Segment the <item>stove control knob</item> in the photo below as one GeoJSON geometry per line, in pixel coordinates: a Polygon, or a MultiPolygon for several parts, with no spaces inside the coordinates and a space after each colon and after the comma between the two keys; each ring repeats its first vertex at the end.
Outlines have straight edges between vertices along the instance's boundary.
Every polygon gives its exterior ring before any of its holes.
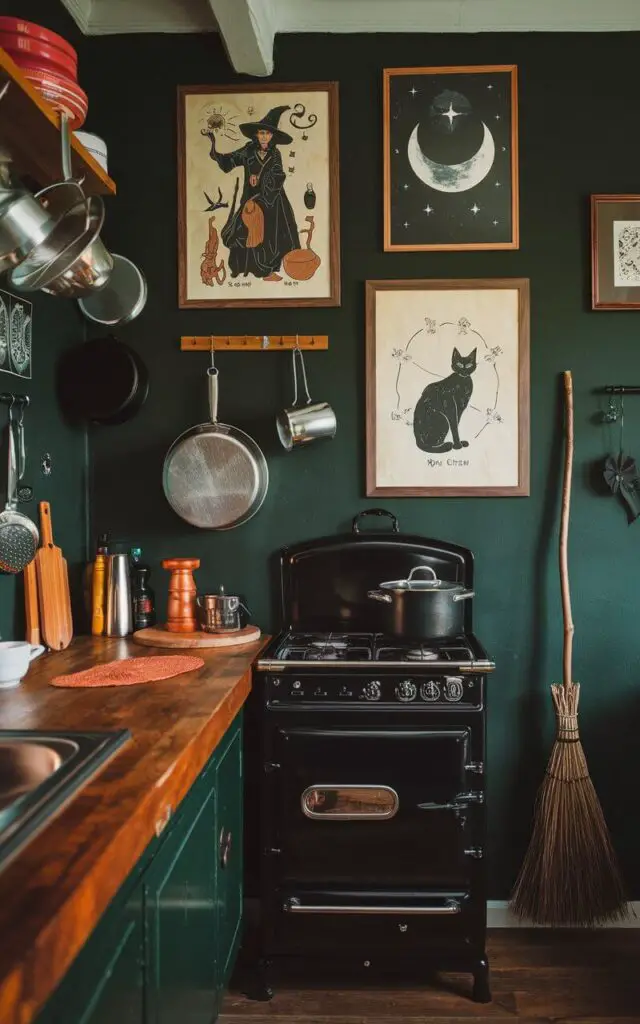
{"type": "Polygon", "coordinates": [[[402,702],[409,702],[415,700],[417,693],[417,688],[412,680],[404,680],[396,686],[395,691],[397,699],[402,702]]]}
{"type": "Polygon", "coordinates": [[[427,702],[435,702],[439,700],[441,696],[441,689],[439,684],[434,680],[430,680],[420,685],[420,695],[422,699],[427,702]]]}
{"type": "Polygon", "coordinates": [[[381,696],[381,687],[379,681],[371,681],[366,683],[362,691],[363,695],[367,701],[378,701],[381,696]]]}
{"type": "Polygon", "coordinates": [[[457,677],[447,677],[444,692],[445,700],[449,702],[458,702],[462,699],[464,691],[462,678],[457,677]]]}

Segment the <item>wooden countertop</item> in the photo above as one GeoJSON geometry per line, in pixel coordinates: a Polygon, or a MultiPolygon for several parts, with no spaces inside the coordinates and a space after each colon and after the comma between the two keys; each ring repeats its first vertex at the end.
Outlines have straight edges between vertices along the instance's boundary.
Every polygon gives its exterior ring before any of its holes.
{"type": "Polygon", "coordinates": [[[87,689],[60,689],[49,686],[49,678],[113,659],[167,653],[139,646],[128,640],[83,637],[75,639],[67,651],[46,654],[34,662],[19,688],[0,692],[0,729],[103,730],[129,728],[133,739],[70,801],[0,874],[0,1021],[4,1024],[28,1024],[58,984],[106,908],[150,842],[186,794],[245,701],[251,689],[251,666],[267,639],[243,647],[198,650],[205,662],[203,669],[166,680],[134,686],[87,689]]]}

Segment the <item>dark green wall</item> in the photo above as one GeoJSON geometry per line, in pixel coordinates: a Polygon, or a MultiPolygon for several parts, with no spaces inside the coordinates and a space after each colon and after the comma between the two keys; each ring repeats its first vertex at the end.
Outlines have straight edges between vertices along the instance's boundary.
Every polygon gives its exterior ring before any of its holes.
{"type": "MultiPolygon", "coordinates": [[[[72,430],[64,423],[55,397],[54,372],[56,359],[65,348],[82,340],[85,331],[84,322],[74,303],[37,293],[33,298],[34,312],[32,343],[33,357],[33,378],[28,382],[0,371],[0,391],[27,393],[32,401],[25,418],[28,471],[25,478],[34,488],[33,502],[20,506],[23,512],[38,521],[37,503],[41,500],[51,501],[54,539],[62,548],[69,564],[72,581],[77,582],[81,562],[86,556],[87,447],[84,432],[72,430]],[[40,473],[40,457],[45,452],[50,452],[53,462],[53,472],[47,479],[40,473]]],[[[13,3],[1,0],[0,14],[20,15],[62,33],[82,50],[82,37],[74,22],[61,5],[53,5],[47,0],[21,0],[13,3]]],[[[0,638],[5,639],[22,639],[24,635],[22,578],[0,573],[0,638]]],[[[0,497],[3,508],[5,503],[7,454],[6,408],[0,405],[0,497]]],[[[74,586],[74,600],[79,594],[79,588],[74,586]]],[[[0,288],[6,289],[5,281],[0,279],[0,288]]]]}
{"type": "MultiPolygon", "coordinates": [[[[364,497],[364,281],[368,278],[525,276],[531,279],[532,496],[528,499],[389,499],[383,503],[397,514],[404,529],[470,546],[477,558],[476,628],[499,666],[491,681],[489,727],[491,897],[506,898],[528,837],[531,806],[553,735],[548,686],[561,672],[562,629],[556,563],[561,454],[559,372],[574,370],[577,438],[571,554],[576,629],[575,676],[583,682],[582,727],[590,762],[634,895],[640,897],[636,745],[640,713],[639,524],[629,527],[616,500],[595,495],[588,482],[592,463],[601,460],[611,442],[593,419],[600,405],[593,390],[610,381],[640,383],[640,313],[589,311],[589,193],[635,191],[640,181],[640,137],[629,107],[637,90],[638,35],[291,36],[278,38],[275,79],[289,81],[336,79],[340,82],[343,303],[335,310],[180,311],[177,306],[176,211],[176,85],[234,81],[218,41],[205,36],[103,38],[90,40],[83,79],[92,99],[88,126],[108,139],[111,170],[118,184],[118,199],[111,202],[106,237],[112,246],[140,263],[148,277],[151,298],[143,315],[121,333],[147,360],[152,374],[149,401],[136,420],[93,437],[95,529],[107,529],[141,543],[153,565],[162,609],[165,597],[161,557],[195,555],[203,560],[197,579],[201,589],[221,583],[244,594],[261,627],[278,625],[270,599],[269,555],[282,545],[346,528],[356,510],[381,502],[364,497]],[[381,73],[384,66],[513,63],[520,68],[521,249],[517,252],[392,254],[382,253],[381,73]],[[231,533],[201,533],[177,520],[164,500],[161,484],[162,457],[176,434],[206,417],[205,355],[179,353],[180,334],[328,332],[331,349],[307,360],[313,394],[332,401],[340,423],[336,441],[287,455],[277,445],[273,415],[290,397],[289,360],[274,354],[230,354],[220,358],[222,419],[243,426],[265,447],[272,480],[265,507],[252,522],[231,533]]],[[[627,448],[640,454],[640,399],[627,404],[627,448]]]]}

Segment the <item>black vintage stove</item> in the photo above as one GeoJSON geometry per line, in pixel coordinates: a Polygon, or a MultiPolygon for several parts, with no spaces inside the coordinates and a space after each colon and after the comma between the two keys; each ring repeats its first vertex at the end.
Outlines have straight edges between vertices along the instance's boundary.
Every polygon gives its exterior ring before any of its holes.
{"type": "Polygon", "coordinates": [[[358,516],[351,535],[322,539],[282,551],[281,564],[284,630],[263,653],[256,666],[255,684],[262,702],[261,884],[263,969],[278,958],[302,958],[368,969],[398,965],[422,972],[430,968],[472,972],[474,1000],[490,999],[485,944],[486,918],[484,771],[486,676],[494,667],[472,630],[472,600],[465,601],[465,632],[445,639],[401,638],[385,635],[382,607],[366,595],[383,580],[405,577],[415,565],[432,565],[440,578],[473,586],[473,559],[468,549],[398,533],[394,516],[392,532],[360,532],[358,516]]]}

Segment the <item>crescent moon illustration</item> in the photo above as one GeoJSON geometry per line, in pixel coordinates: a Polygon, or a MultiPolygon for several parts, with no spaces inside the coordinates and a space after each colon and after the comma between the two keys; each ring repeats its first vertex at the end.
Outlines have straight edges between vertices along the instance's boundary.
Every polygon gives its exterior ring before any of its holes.
{"type": "Polygon", "coordinates": [[[484,134],[481,146],[473,156],[464,162],[449,165],[436,162],[428,158],[421,149],[418,139],[418,123],[414,129],[408,142],[408,158],[412,169],[418,178],[431,187],[439,191],[451,193],[469,190],[481,182],[489,172],[495,157],[495,145],[492,134],[483,121],[484,134]]]}

